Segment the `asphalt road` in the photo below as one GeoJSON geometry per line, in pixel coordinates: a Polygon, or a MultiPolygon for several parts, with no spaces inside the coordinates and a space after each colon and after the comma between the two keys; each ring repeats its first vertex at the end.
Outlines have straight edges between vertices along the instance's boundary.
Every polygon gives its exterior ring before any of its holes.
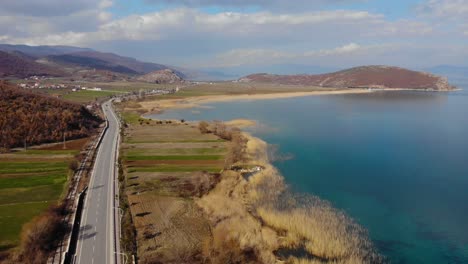
{"type": "Polygon", "coordinates": [[[117,189],[117,166],[116,168],[119,133],[119,122],[111,107],[111,103],[107,102],[103,104],[103,109],[108,121],[108,127],[107,131],[104,135],[97,154],[84,206],[80,228],[80,232],[76,255],[76,263],[89,264],[109,264],[120,263],[119,247],[120,226],[119,219],[118,200],[116,199],[117,189]]]}

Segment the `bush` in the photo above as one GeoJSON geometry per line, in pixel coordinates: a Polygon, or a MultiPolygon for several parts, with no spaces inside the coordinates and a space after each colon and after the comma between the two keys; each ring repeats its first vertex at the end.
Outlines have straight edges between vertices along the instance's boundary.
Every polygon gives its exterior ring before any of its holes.
{"type": "Polygon", "coordinates": [[[20,245],[18,252],[11,257],[11,263],[26,263],[24,264],[46,263],[49,256],[55,249],[64,236],[68,229],[68,225],[62,220],[65,213],[63,205],[57,205],[49,208],[47,212],[35,218],[30,222],[24,226],[22,231],[20,245]]]}
{"type": "Polygon", "coordinates": [[[73,160],[71,161],[70,162],[68,166],[71,171],[76,172],[78,170],[79,166],[79,164],[77,160],[73,160]]]}
{"type": "Polygon", "coordinates": [[[202,134],[206,134],[212,132],[209,129],[209,124],[205,121],[200,121],[198,127],[199,129],[202,134]]]}

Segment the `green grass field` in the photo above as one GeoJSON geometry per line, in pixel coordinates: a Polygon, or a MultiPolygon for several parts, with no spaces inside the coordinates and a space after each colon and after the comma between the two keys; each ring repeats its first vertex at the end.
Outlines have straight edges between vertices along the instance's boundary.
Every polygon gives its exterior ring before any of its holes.
{"type": "Polygon", "coordinates": [[[69,163],[79,151],[78,149],[64,150],[49,150],[32,149],[24,151],[19,151],[7,154],[0,154],[0,251],[9,249],[18,245],[21,231],[23,225],[31,220],[61,198],[70,173],[68,166],[69,163]]]}
{"type": "Polygon", "coordinates": [[[108,97],[124,93],[125,92],[119,91],[112,91],[105,90],[101,91],[81,90],[79,91],[73,92],[63,95],[63,99],[76,102],[83,103],[94,101],[99,99],[108,97]]]}
{"type": "Polygon", "coordinates": [[[178,123],[166,124],[158,124],[154,121],[145,122],[141,125],[137,122],[133,122],[138,116],[130,111],[125,111],[121,115],[128,124],[129,122],[131,128],[124,138],[123,153],[122,157],[127,168],[127,172],[133,175],[140,172],[150,173],[169,172],[175,174],[185,172],[195,172],[199,171],[218,172],[222,170],[224,163],[224,156],[227,152],[226,141],[210,134],[202,134],[196,126],[178,123]]]}

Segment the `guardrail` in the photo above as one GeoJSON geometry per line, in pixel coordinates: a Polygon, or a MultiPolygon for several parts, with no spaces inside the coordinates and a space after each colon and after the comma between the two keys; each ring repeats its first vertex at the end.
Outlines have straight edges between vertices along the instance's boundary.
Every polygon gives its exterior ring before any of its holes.
{"type": "MultiPolygon", "coordinates": [[[[100,133],[98,138],[90,148],[87,153],[85,158],[82,162],[78,170],[74,175],[71,184],[72,188],[67,197],[65,201],[73,201],[72,206],[69,210],[73,213],[67,215],[63,220],[70,226],[72,231],[64,238],[61,244],[57,249],[54,255],[49,259],[48,263],[55,264],[63,264],[74,263],[72,262],[66,262],[67,260],[74,261],[74,257],[70,257],[71,253],[70,246],[77,243],[78,236],[73,237],[73,233],[76,227],[77,226],[79,232],[79,220],[77,225],[76,219],[81,219],[81,210],[79,211],[79,215],[77,215],[78,211],[78,206],[80,206],[80,200],[84,191],[79,194],[78,201],[76,199],[76,194],[80,180],[85,169],[86,165],[90,159],[93,160],[96,154],[96,150],[100,147],[103,137],[109,127],[107,117],[106,117],[104,129],[100,133]]],[[[87,187],[84,189],[87,190],[87,187]]]]}
{"type": "Polygon", "coordinates": [[[68,251],[65,253],[63,263],[68,264],[74,263],[75,256],[77,243],[79,237],[80,229],[80,225],[84,201],[88,187],[86,187],[79,195],[76,210],[74,214],[73,221],[73,225],[68,246],[68,251]]]}

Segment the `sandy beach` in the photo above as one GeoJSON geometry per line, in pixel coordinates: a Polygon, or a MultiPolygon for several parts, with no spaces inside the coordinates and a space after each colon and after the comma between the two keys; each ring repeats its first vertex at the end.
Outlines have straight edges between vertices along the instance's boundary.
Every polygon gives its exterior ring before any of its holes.
{"type": "Polygon", "coordinates": [[[277,93],[255,94],[225,95],[214,95],[190,97],[182,99],[166,99],[160,98],[150,101],[138,102],[148,113],[157,113],[168,109],[200,108],[202,108],[205,103],[219,102],[224,102],[240,100],[267,100],[284,98],[288,98],[308,96],[330,95],[343,94],[354,94],[369,93],[373,91],[366,89],[351,89],[347,90],[320,91],[302,92],[287,92],[277,93]]]}

